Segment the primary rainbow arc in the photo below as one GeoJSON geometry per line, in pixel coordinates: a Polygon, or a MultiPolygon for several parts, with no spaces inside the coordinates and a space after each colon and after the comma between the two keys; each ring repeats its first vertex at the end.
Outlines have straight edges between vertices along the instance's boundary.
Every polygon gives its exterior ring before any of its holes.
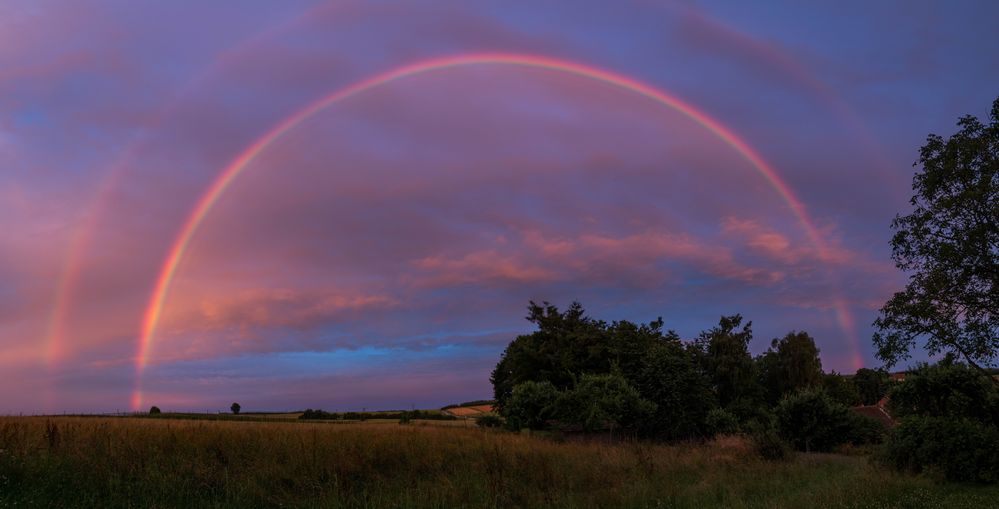
{"type": "MultiPolygon", "coordinates": [[[[667,92],[630,77],[581,63],[543,56],[505,53],[475,53],[423,60],[387,71],[338,90],[308,105],[280,122],[240,153],[215,179],[198,201],[182,226],[170,249],[158,276],[142,322],[136,366],[136,380],[131,405],[136,411],[142,407],[142,378],[169,288],[193,236],[204,219],[232,183],[261,152],[286,133],[315,114],[336,103],[397,80],[430,72],[475,65],[501,65],[544,69],[589,79],[617,87],[645,97],[661,105],[683,114],[708,130],[736,151],[765,179],[784,201],[801,224],[810,241],[824,259],[827,255],[827,248],[801,202],[772,166],[735,133],[705,113],[667,92]]],[[[851,314],[842,299],[836,299],[836,312],[840,324],[853,343],[855,362],[857,357],[857,341],[853,336],[851,314]]]]}

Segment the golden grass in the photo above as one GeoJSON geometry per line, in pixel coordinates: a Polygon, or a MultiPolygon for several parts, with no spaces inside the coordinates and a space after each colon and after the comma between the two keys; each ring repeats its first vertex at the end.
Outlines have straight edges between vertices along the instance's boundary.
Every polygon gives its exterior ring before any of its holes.
{"type": "Polygon", "coordinates": [[[742,437],[726,437],[704,445],[657,445],[646,443],[610,443],[598,440],[563,442],[497,431],[426,424],[270,422],[68,417],[64,418],[0,418],[0,507],[437,507],[980,507],[999,500],[998,489],[935,484],[932,480],[900,475],[871,466],[865,458],[833,455],[799,455],[795,461],[776,463],[760,460],[742,437]]]}

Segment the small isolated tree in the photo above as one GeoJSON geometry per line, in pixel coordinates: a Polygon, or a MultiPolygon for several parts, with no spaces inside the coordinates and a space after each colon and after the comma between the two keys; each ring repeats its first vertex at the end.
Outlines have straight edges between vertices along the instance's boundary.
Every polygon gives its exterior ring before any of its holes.
{"type": "Polygon", "coordinates": [[[151,415],[156,415],[161,414],[161,412],[160,408],[156,406],[152,406],[149,411],[150,416],[151,415]]]}
{"type": "Polygon", "coordinates": [[[905,289],[895,294],[882,308],[875,324],[878,330],[874,337],[878,357],[889,367],[910,356],[910,350],[921,340],[930,355],[946,352],[957,354],[982,374],[999,352],[999,102],[998,98],[992,106],[990,123],[984,124],[972,115],[958,120],[959,132],[947,139],[934,135],[929,135],[916,164],[923,167],[913,178],[912,213],[893,220],[892,257],[897,267],[910,275],[905,289]]]}
{"type": "Polygon", "coordinates": [[[241,409],[241,407],[238,403],[234,402],[231,406],[230,408],[233,414],[239,414],[241,409]]]}

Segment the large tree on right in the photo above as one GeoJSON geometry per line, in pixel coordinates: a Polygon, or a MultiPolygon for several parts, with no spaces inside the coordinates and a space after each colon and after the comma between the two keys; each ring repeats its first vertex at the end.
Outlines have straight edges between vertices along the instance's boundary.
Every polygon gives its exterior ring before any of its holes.
{"type": "Polygon", "coordinates": [[[958,122],[959,131],[947,139],[934,135],[929,135],[915,166],[920,167],[913,179],[912,213],[893,220],[892,257],[897,267],[908,274],[909,280],[904,290],[896,293],[881,309],[875,325],[878,330],[873,337],[878,357],[889,367],[910,356],[910,352],[920,341],[930,355],[949,352],[959,356],[981,372],[994,363],[999,352],[999,102],[999,98],[993,103],[989,123],[985,124],[973,116],[961,117],[958,122]]]}

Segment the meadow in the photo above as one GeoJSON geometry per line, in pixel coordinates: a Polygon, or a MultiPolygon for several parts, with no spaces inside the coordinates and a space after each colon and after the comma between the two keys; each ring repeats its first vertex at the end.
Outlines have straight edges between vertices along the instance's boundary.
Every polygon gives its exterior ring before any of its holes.
{"type": "Polygon", "coordinates": [[[705,444],[667,445],[599,440],[564,440],[431,422],[285,422],[281,419],[195,420],[164,418],[56,417],[0,417],[0,507],[317,507],[372,508],[475,507],[784,508],[803,507],[884,508],[987,507],[999,500],[999,488],[941,483],[931,478],[900,474],[878,467],[864,455],[798,454],[788,461],[772,462],[761,459],[742,437],[723,437],[705,444]]]}

